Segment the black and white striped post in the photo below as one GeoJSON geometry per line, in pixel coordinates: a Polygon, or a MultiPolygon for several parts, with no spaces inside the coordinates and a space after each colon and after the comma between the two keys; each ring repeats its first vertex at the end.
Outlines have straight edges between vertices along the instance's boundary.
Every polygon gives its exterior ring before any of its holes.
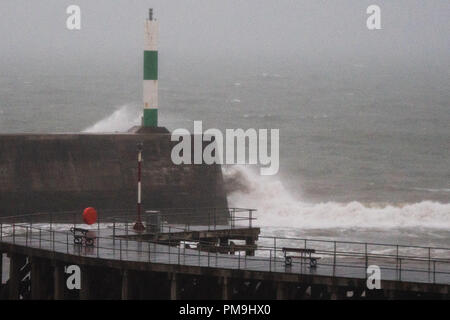
{"type": "Polygon", "coordinates": [[[142,159],[143,143],[139,143],[138,146],[138,189],[137,210],[137,219],[134,225],[133,229],[136,231],[140,232],[145,230],[145,228],[142,222],[141,215],[141,194],[142,196],[141,190],[141,186],[142,166],[142,159]]]}

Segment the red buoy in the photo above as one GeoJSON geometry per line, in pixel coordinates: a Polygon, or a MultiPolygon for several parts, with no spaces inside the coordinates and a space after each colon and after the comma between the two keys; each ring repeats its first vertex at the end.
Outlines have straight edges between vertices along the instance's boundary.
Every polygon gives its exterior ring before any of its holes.
{"type": "Polygon", "coordinates": [[[97,212],[95,208],[89,207],[90,208],[86,208],[83,212],[83,219],[86,224],[91,225],[97,222],[97,212]]]}

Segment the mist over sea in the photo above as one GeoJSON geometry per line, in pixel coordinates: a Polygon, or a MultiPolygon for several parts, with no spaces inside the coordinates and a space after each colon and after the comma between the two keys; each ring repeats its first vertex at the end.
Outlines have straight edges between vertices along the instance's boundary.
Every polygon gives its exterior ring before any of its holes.
{"type": "MultiPolygon", "coordinates": [[[[258,208],[258,220],[265,234],[443,246],[450,247],[450,51],[448,12],[450,4],[411,0],[394,2],[379,0],[383,10],[383,31],[370,33],[365,28],[365,9],[370,2],[351,0],[345,2],[281,1],[276,10],[266,1],[245,5],[237,1],[169,2],[155,1],[156,12],[161,23],[161,41],[159,79],[160,124],[170,129],[183,128],[193,131],[193,120],[203,120],[203,128],[280,129],[280,173],[271,177],[259,177],[257,167],[227,166],[223,169],[231,206],[258,208]]],[[[86,18],[80,33],[69,33],[63,28],[65,7],[60,1],[46,0],[39,3],[39,15],[31,15],[28,1],[0,3],[0,11],[9,13],[0,22],[1,51],[0,56],[0,133],[45,132],[123,132],[140,122],[142,87],[142,23],[149,4],[139,0],[131,7],[127,1],[79,1],[86,18]]]]}

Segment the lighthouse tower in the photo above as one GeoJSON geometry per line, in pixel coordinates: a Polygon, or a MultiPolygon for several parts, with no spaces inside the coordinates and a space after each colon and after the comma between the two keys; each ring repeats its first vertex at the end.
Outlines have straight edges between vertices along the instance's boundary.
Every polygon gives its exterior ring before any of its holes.
{"type": "Polygon", "coordinates": [[[149,16],[145,24],[145,36],[144,59],[143,99],[144,105],[144,111],[142,121],[142,127],[153,128],[158,127],[158,37],[159,25],[153,16],[153,9],[149,9],[149,16]]]}

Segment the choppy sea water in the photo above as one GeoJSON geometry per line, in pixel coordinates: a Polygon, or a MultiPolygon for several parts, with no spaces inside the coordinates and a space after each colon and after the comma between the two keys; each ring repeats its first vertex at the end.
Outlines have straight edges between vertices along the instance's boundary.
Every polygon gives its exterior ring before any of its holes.
{"type": "MultiPolygon", "coordinates": [[[[254,208],[258,210],[258,222],[263,228],[263,233],[270,235],[383,242],[450,247],[450,76],[446,69],[390,65],[373,67],[363,63],[347,62],[337,66],[251,65],[233,68],[219,64],[208,70],[176,69],[167,66],[160,80],[160,122],[171,130],[182,127],[193,131],[192,120],[203,120],[203,128],[280,128],[280,174],[270,177],[261,177],[254,166],[225,166],[224,175],[230,192],[229,201],[231,206],[254,208]]],[[[20,73],[13,70],[0,74],[0,133],[31,132],[108,132],[125,131],[131,126],[139,123],[140,111],[141,82],[132,73],[119,70],[103,72],[83,70],[20,73]]]]}

